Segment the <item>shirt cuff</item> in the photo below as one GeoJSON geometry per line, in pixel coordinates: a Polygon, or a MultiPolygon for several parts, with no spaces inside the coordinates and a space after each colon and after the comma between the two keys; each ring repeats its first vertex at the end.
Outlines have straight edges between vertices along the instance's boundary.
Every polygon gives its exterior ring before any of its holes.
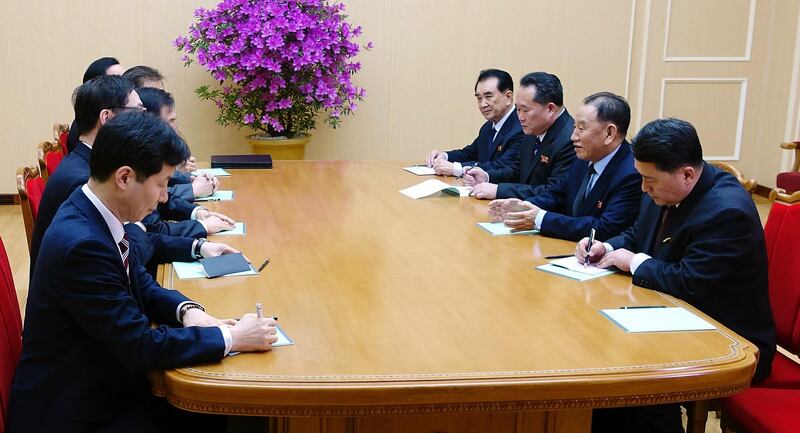
{"type": "Polygon", "coordinates": [[[145,232],[147,232],[146,226],[140,221],[139,221],[132,223],[134,224],[140,228],[145,232]]]}
{"type": "Polygon", "coordinates": [[[463,173],[463,168],[460,162],[453,162],[453,176],[460,177],[463,173]]]}
{"type": "Polygon", "coordinates": [[[547,211],[540,209],[535,218],[534,223],[534,229],[539,230],[541,230],[541,226],[545,215],[547,211]]]}
{"type": "Polygon", "coordinates": [[[642,253],[636,253],[632,259],[630,265],[630,269],[632,276],[641,264],[652,257],[646,254],[642,253]]]}
{"type": "MultiPolygon", "coordinates": [[[[198,259],[195,255],[194,253],[196,248],[196,246],[199,241],[196,239],[195,239],[192,244],[191,247],[190,254],[192,258],[198,259]]],[[[200,222],[201,224],[203,223],[201,222],[200,222]]]]}
{"type": "Polygon", "coordinates": [[[606,253],[607,254],[615,250],[614,249],[609,243],[603,243],[604,247],[605,247],[606,253]]]}
{"type": "Polygon", "coordinates": [[[206,210],[208,209],[202,206],[196,206],[192,211],[190,217],[191,220],[197,220],[197,212],[200,210],[206,210]]]}
{"type": "Polygon", "coordinates": [[[218,326],[222,334],[224,340],[225,346],[224,356],[226,356],[231,352],[232,346],[232,335],[229,329],[225,326],[218,326]]]}

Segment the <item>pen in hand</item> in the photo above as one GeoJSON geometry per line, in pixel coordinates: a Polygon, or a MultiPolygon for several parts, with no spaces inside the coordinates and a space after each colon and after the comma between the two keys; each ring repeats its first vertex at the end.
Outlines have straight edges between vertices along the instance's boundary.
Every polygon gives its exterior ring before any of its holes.
{"type": "Polygon", "coordinates": [[[595,237],[595,233],[596,233],[594,228],[592,228],[590,232],[590,234],[587,245],[586,251],[587,255],[585,256],[584,263],[584,268],[587,268],[589,263],[590,258],[589,255],[594,242],[595,237]]]}
{"type": "Polygon", "coordinates": [[[264,318],[263,317],[263,313],[262,304],[259,302],[258,301],[255,305],[257,318],[260,319],[264,318]]]}

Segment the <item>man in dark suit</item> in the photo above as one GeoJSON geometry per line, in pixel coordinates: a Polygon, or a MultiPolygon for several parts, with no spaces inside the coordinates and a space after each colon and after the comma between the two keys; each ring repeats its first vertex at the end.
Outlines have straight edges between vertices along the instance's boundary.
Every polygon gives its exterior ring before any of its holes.
{"type": "Polygon", "coordinates": [[[630,107],[623,97],[607,92],[600,92],[587,97],[575,117],[575,126],[572,139],[576,156],[569,174],[556,182],[553,188],[523,201],[515,198],[495,200],[490,204],[489,213],[494,221],[503,221],[515,231],[537,229],[544,235],[576,241],[585,236],[594,228],[597,236],[604,239],[616,234],[632,225],[636,218],[641,198],[640,178],[634,167],[632,154],[625,138],[630,121],[630,107]]]}
{"type": "Polygon", "coordinates": [[[480,112],[487,121],[480,129],[478,135],[473,142],[462,149],[443,152],[434,149],[426,158],[427,165],[434,168],[438,175],[453,176],[461,176],[465,167],[471,167],[479,164],[486,169],[498,169],[503,166],[512,164],[516,158],[523,135],[516,110],[513,104],[513,80],[507,72],[495,69],[488,69],[480,72],[474,90],[480,112]]]}
{"type": "MultiPolygon", "coordinates": [[[[646,124],[632,142],[635,165],[642,178],[642,190],[648,194],[642,200],[638,219],[632,227],[604,243],[597,241],[591,246],[590,259],[602,267],[614,266],[633,275],[633,284],[669,294],[686,301],[754,343],[759,348],[759,357],[753,381],[761,380],[769,374],[776,347],[775,328],[768,296],[768,267],[762,226],[752,199],[734,177],[704,162],[700,143],[694,127],[687,122],[676,119],[660,119],[646,124]]],[[[593,431],[628,431],[675,432],[682,431],[679,407],[674,404],[630,409],[596,411],[593,431]]],[[[582,239],[576,247],[576,256],[582,261],[587,254],[587,239],[582,239]]]]}
{"type": "Polygon", "coordinates": [[[250,313],[238,321],[217,319],[207,314],[201,306],[175,291],[160,287],[129,252],[130,245],[123,229],[123,221],[137,221],[153,210],[158,202],[166,200],[166,184],[175,167],[189,156],[186,145],[170,127],[158,118],[141,113],[123,113],[108,121],[101,129],[94,143],[89,182],[73,192],[57,213],[42,242],[38,265],[31,282],[25,318],[22,353],[13,383],[8,412],[9,432],[155,432],[152,410],[153,400],[146,374],[148,370],[165,369],[218,361],[231,351],[266,351],[276,340],[275,320],[269,318],[259,319],[250,313]]]}
{"type": "Polygon", "coordinates": [[[563,105],[563,88],[557,76],[544,72],[533,72],[522,78],[516,100],[516,106],[521,126],[526,136],[520,146],[520,150],[514,164],[487,170],[477,167],[468,170],[464,177],[465,185],[474,186],[473,195],[478,199],[513,198],[521,198],[532,197],[553,187],[556,181],[567,175],[575,156],[571,139],[574,123],[573,119],[563,105]]]}
{"type": "MultiPolygon", "coordinates": [[[[43,194],[32,237],[31,250],[31,275],[33,275],[42,239],[58,209],[67,199],[73,191],[88,181],[90,173],[90,159],[94,140],[101,126],[120,112],[143,109],[140,99],[129,81],[117,75],[102,75],[86,82],[77,89],[75,95],[75,108],[77,129],[83,131],[79,134],[81,139],[73,151],[67,155],[49,180],[43,194]]],[[[159,263],[170,261],[192,261],[202,252],[204,258],[236,251],[224,244],[203,242],[189,237],[162,236],[152,232],[145,233],[136,225],[126,225],[126,230],[139,241],[134,249],[134,253],[143,252],[139,257],[144,264],[152,258],[159,263]]],[[[218,224],[217,217],[208,224],[211,229],[218,224]]],[[[202,212],[196,211],[201,219],[204,216],[202,212]]],[[[183,212],[192,212],[188,209],[183,212]]]]}

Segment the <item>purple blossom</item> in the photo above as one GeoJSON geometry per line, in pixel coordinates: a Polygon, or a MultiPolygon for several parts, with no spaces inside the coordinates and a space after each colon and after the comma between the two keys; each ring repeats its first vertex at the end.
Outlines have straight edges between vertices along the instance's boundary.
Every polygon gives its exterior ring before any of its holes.
{"type": "Polygon", "coordinates": [[[345,5],[324,0],[223,0],[213,9],[198,8],[195,12],[196,22],[189,27],[188,35],[176,37],[173,46],[185,53],[184,62],[188,64],[193,56],[223,85],[221,90],[197,91],[205,99],[213,99],[220,108],[219,122],[224,124],[246,125],[269,132],[305,132],[314,127],[314,119],[304,115],[310,109],[315,112],[325,109],[328,122],[335,126],[337,119],[355,110],[356,102],[365,96],[365,90],[352,84],[351,77],[361,69],[361,62],[351,61],[363,49],[373,49],[372,41],[362,46],[353,41],[362,34],[362,28],[348,23],[344,14],[345,5]]]}

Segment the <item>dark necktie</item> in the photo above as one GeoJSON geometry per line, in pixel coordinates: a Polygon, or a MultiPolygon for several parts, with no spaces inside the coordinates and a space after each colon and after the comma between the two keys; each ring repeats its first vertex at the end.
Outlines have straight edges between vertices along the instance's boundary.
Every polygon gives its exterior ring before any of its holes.
{"type": "Polygon", "coordinates": [[[654,241],[653,253],[657,253],[660,248],[664,243],[665,238],[664,237],[666,233],[666,229],[669,223],[671,215],[677,207],[674,206],[667,206],[662,208],[660,224],[654,241]]]}
{"type": "Polygon", "coordinates": [[[538,136],[534,136],[533,143],[533,148],[534,150],[533,155],[535,156],[540,153],[542,143],[538,136]]]}
{"type": "Polygon", "coordinates": [[[129,263],[128,259],[129,253],[129,246],[130,244],[128,235],[126,233],[118,244],[120,250],[122,261],[126,271],[126,273],[130,279],[129,268],[129,263]]]}
{"type": "Polygon", "coordinates": [[[591,189],[589,185],[591,178],[596,172],[596,171],[592,163],[587,167],[587,172],[577,193],[573,203],[573,216],[577,216],[579,208],[583,203],[585,199],[588,195],[591,189]]]}
{"type": "Polygon", "coordinates": [[[498,135],[497,133],[497,129],[494,128],[496,127],[492,127],[492,137],[493,137],[492,142],[493,144],[496,140],[498,135]]]}

